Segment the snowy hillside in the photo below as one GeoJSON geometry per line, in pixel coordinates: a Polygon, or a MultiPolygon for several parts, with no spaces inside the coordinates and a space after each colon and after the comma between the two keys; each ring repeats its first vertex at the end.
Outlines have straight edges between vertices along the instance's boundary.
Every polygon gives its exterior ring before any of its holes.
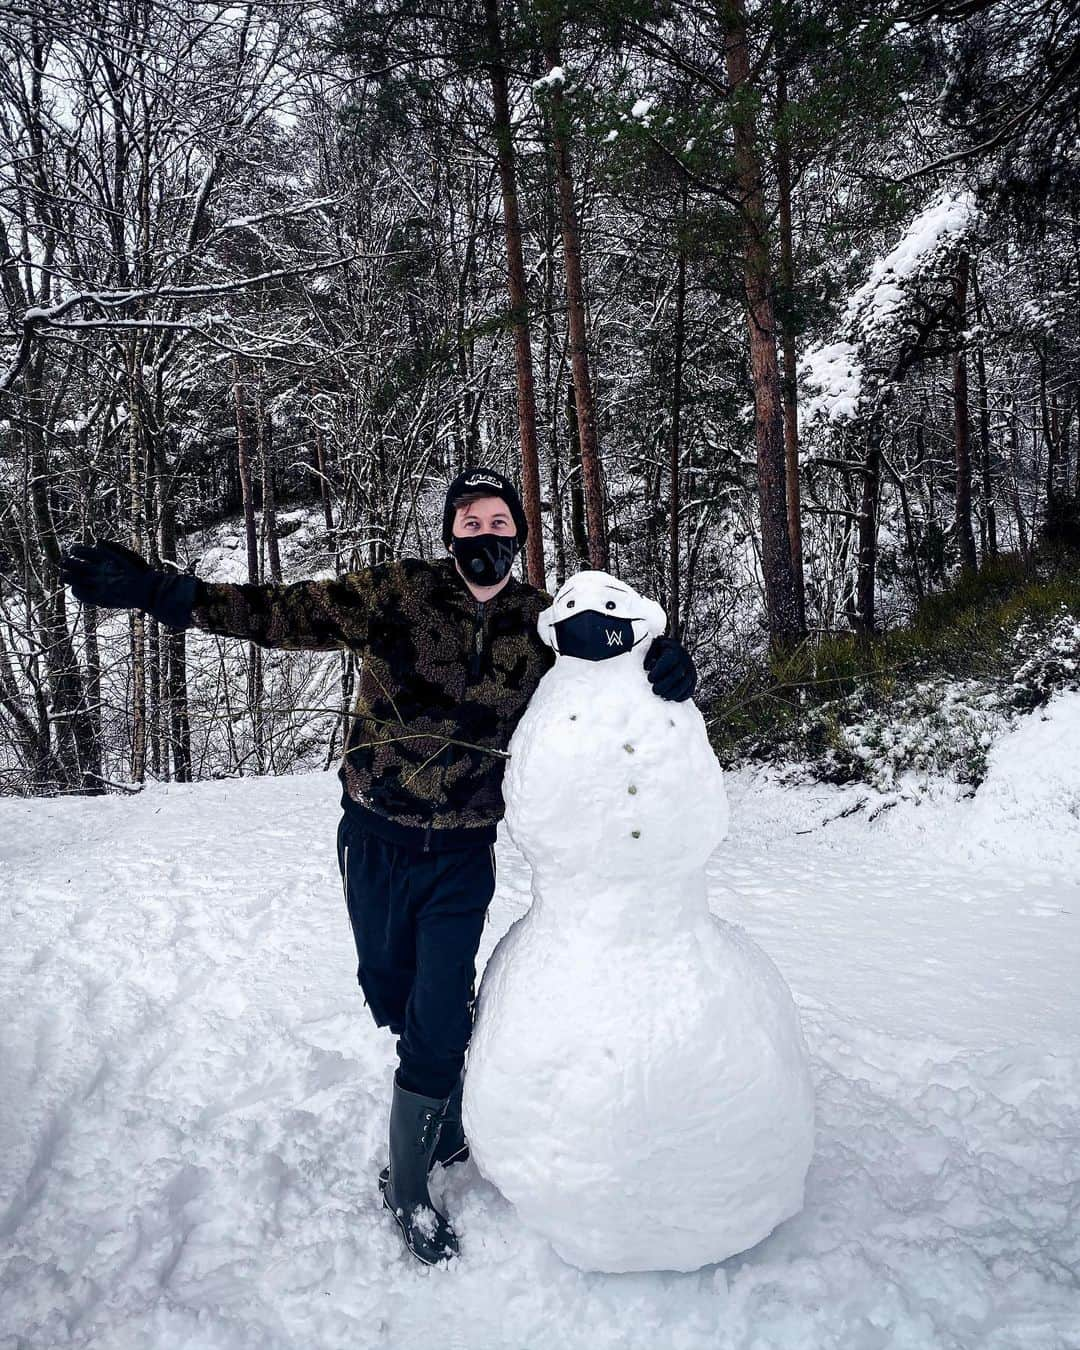
{"type": "MultiPolygon", "coordinates": [[[[1080,1343],[1080,1001],[1075,980],[1080,961],[1080,694],[1061,695],[996,746],[987,779],[970,802],[903,801],[870,821],[865,788],[784,787],[763,771],[728,778],[733,832],[711,861],[713,909],[744,927],[773,957],[795,991],[813,1057],[819,1130],[804,1212],[752,1251],[692,1275],[583,1276],[527,1232],[471,1163],[439,1178],[463,1245],[453,1269],[425,1269],[408,1257],[377,1195],[393,1064],[392,1039],[372,1026],[354,984],[354,958],[334,857],[338,782],[330,775],[150,788],[136,797],[0,801],[0,1065],[0,1348],[98,1347],[111,1350],[323,1350],[432,1345],[473,1350],[638,1347],[894,1350],[1074,1350],[1080,1343]]],[[[499,846],[499,883],[481,959],[529,901],[528,869],[504,835],[499,846]]]]}

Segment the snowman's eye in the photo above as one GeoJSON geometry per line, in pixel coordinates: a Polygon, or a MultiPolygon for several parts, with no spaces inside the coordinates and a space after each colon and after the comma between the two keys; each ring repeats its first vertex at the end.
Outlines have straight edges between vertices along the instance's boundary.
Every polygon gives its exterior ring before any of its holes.
{"type": "Polygon", "coordinates": [[[608,610],[614,610],[616,607],[616,603],[612,601],[607,601],[605,607],[608,610]]]}
{"type": "Polygon", "coordinates": [[[573,609],[575,606],[575,602],[572,600],[568,600],[566,603],[566,609],[573,609]]]}

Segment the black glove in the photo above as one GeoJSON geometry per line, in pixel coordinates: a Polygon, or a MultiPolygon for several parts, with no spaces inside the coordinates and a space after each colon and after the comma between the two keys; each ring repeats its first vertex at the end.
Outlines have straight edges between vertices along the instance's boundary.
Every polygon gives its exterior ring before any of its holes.
{"type": "Polygon", "coordinates": [[[157,571],[135,552],[114,541],[105,541],[92,545],[76,545],[62,556],[61,577],[80,602],[108,608],[140,608],[169,627],[178,630],[188,628],[196,592],[196,578],[188,574],[157,571]]]}
{"type": "Polygon", "coordinates": [[[659,696],[670,701],[684,701],[690,697],[696,686],[696,670],[690,654],[676,639],[658,636],[652,643],[645,656],[644,667],[654,692],[659,696]]]}

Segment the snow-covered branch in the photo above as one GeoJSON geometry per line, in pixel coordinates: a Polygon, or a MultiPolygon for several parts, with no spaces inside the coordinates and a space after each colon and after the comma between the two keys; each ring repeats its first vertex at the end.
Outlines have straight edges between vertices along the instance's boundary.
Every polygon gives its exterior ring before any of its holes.
{"type": "Polygon", "coordinates": [[[799,369],[808,397],[802,408],[807,426],[815,422],[838,425],[855,420],[873,407],[883,386],[902,376],[905,366],[903,352],[913,335],[924,336],[939,325],[940,314],[928,305],[922,289],[940,273],[943,260],[950,256],[976,228],[979,214],[972,193],[944,193],[914,219],[897,245],[874,263],[866,280],[848,299],[834,340],[810,348],[799,369]]]}
{"type": "Polygon", "coordinates": [[[24,311],[11,331],[0,333],[0,342],[17,343],[16,355],[0,378],[0,392],[9,389],[22,371],[30,355],[34,339],[50,331],[147,329],[205,332],[207,328],[228,324],[230,315],[215,315],[190,323],[150,316],[120,317],[118,311],[135,304],[146,306],[155,302],[211,300],[244,291],[271,281],[296,280],[329,272],[369,255],[351,254],[325,262],[301,267],[279,268],[232,280],[184,286],[161,285],[145,288],[88,290],[67,297],[51,306],[33,306],[24,311]],[[66,317],[79,309],[98,309],[105,317],[70,319],[66,317]]]}

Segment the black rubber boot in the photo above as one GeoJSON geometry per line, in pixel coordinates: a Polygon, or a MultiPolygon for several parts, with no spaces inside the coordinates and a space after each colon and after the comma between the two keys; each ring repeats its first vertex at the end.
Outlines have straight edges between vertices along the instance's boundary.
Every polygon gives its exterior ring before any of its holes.
{"type": "Polygon", "coordinates": [[[446,1103],[437,1145],[432,1158],[432,1164],[439,1163],[446,1167],[465,1161],[469,1158],[469,1147],[463,1131],[462,1116],[463,1075],[446,1103]]]}
{"type": "Polygon", "coordinates": [[[427,1176],[438,1140],[441,1119],[447,1101],[411,1093],[400,1087],[395,1076],[389,1129],[390,1159],[389,1175],[385,1183],[380,1179],[384,1205],[393,1215],[412,1254],[429,1266],[451,1259],[459,1252],[457,1239],[446,1217],[434,1208],[427,1187],[427,1176]]]}
{"type": "MultiPolygon", "coordinates": [[[[469,1147],[463,1131],[461,1118],[463,1082],[463,1076],[446,1103],[437,1144],[430,1161],[429,1172],[437,1162],[446,1167],[467,1161],[469,1157],[469,1147]]],[[[389,1176],[389,1167],[384,1167],[380,1173],[379,1182],[381,1187],[385,1187],[389,1176]]]]}

